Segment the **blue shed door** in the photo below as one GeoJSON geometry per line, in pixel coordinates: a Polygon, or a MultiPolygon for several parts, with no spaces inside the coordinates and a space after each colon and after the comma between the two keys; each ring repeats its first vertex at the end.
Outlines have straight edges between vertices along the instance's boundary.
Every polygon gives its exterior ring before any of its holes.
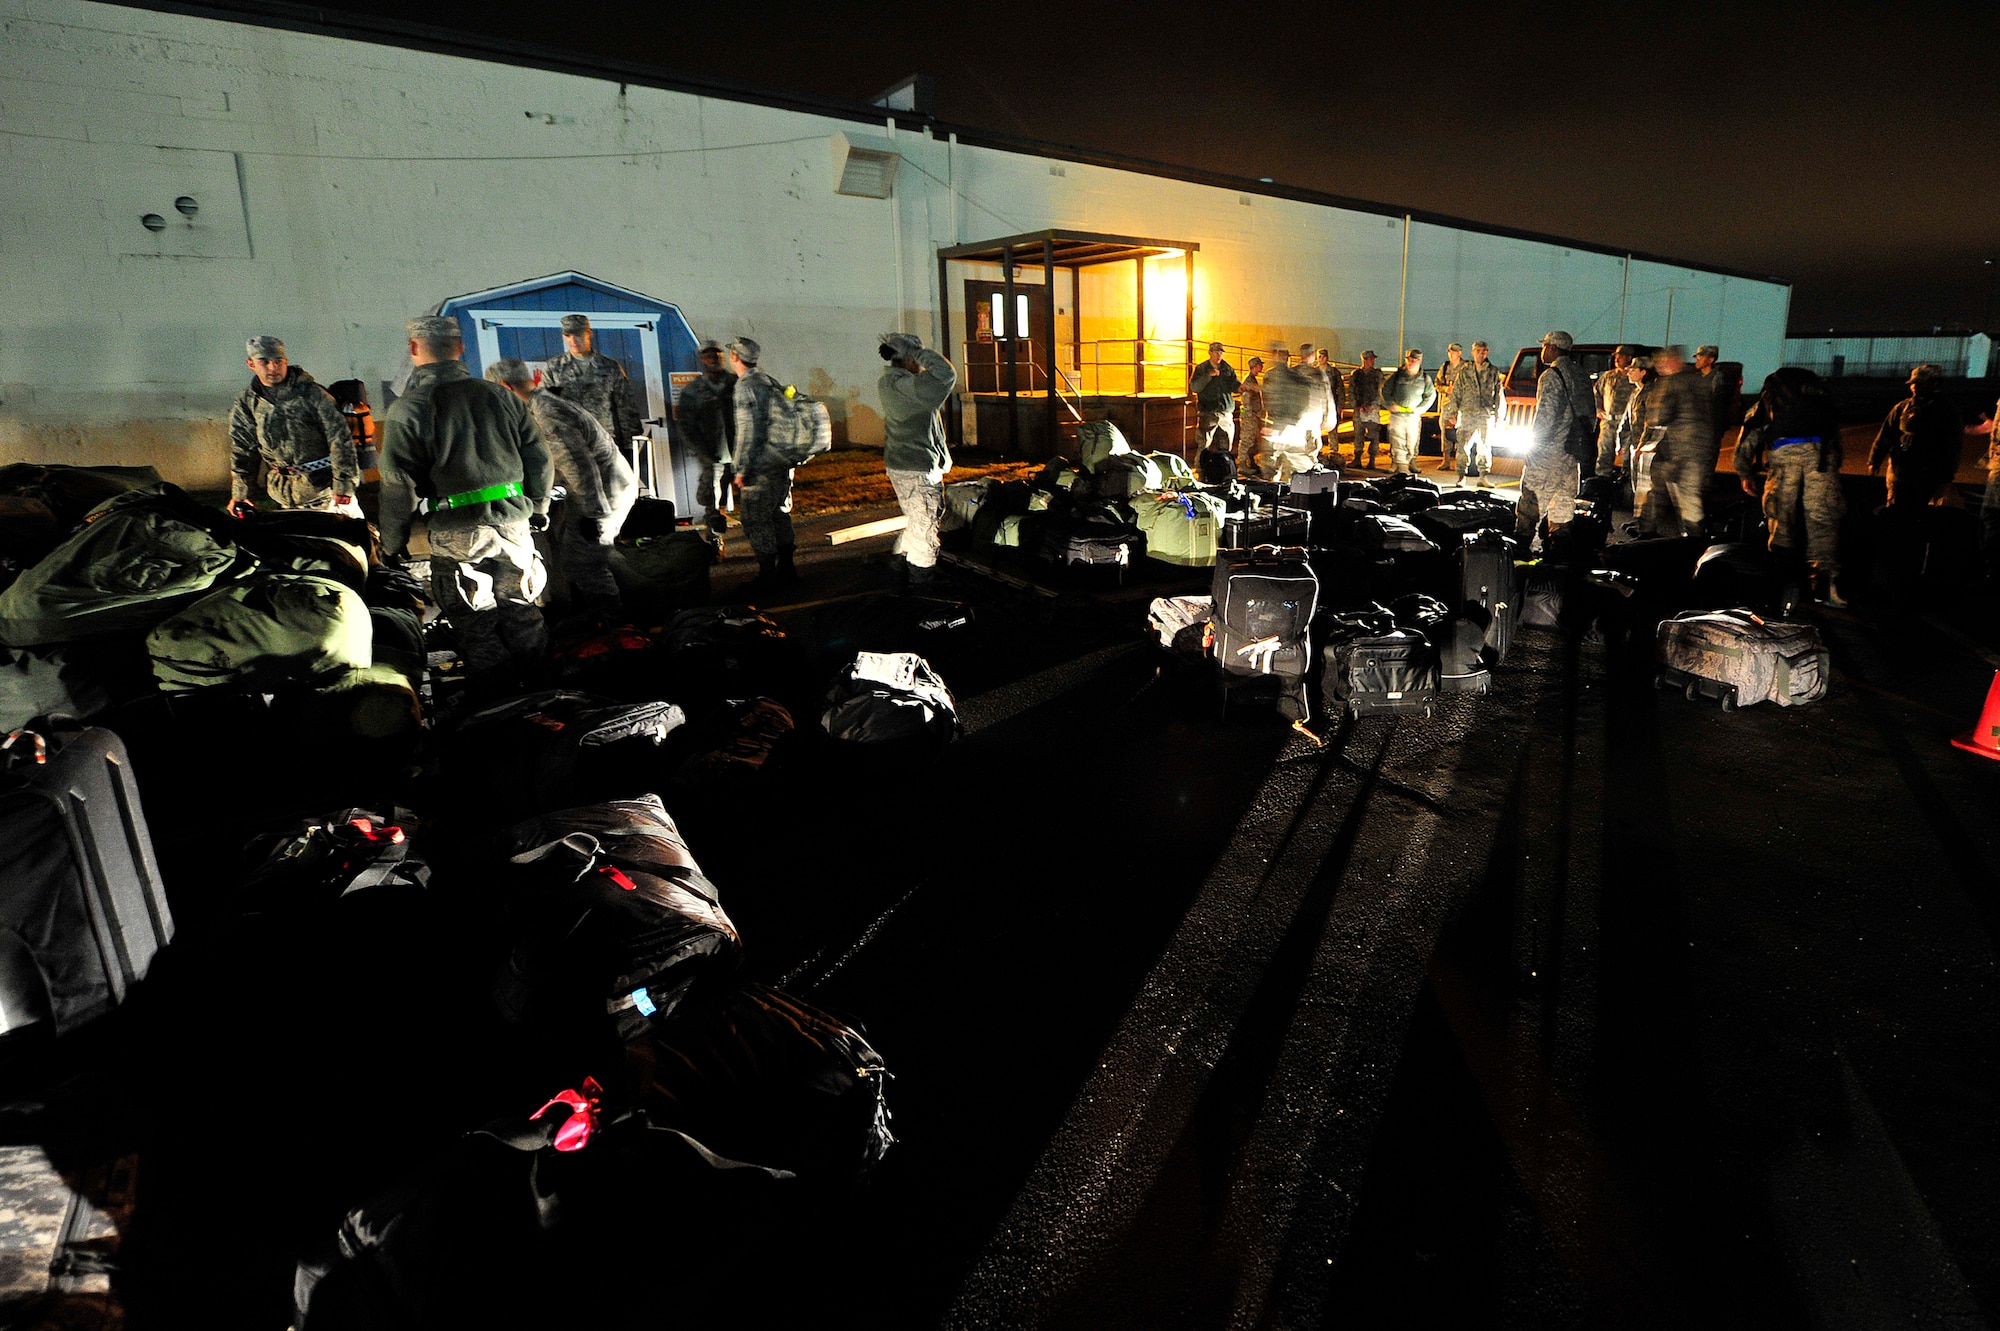
{"type": "MultiPolygon", "coordinates": [[[[667,384],[661,360],[657,317],[648,315],[591,314],[597,350],[620,361],[638,392],[642,417],[661,420],[669,415],[667,384]]],[[[500,358],[517,357],[537,368],[565,351],[559,327],[560,312],[495,309],[470,311],[478,333],[481,368],[500,358]]]]}
{"type": "MultiPolygon", "coordinates": [[[[620,362],[637,390],[643,416],[653,414],[646,406],[654,395],[653,386],[649,384],[640,330],[631,328],[594,328],[596,350],[620,362]]],[[[500,358],[520,358],[538,371],[547,361],[564,354],[565,348],[559,328],[541,328],[502,326],[498,331],[497,345],[500,358]]]]}

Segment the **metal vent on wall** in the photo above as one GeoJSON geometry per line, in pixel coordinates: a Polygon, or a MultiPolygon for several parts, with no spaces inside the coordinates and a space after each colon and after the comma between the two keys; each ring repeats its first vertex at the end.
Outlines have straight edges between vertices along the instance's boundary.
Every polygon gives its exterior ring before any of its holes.
{"type": "Polygon", "coordinates": [[[883,199],[891,197],[901,156],[885,142],[839,132],[831,136],[832,161],[835,192],[844,195],[883,199]]]}

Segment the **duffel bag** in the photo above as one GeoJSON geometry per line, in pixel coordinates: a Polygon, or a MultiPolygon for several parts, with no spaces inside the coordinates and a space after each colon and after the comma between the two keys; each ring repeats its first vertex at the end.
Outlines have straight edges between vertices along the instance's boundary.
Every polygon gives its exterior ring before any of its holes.
{"type": "Polygon", "coordinates": [[[259,688],[308,683],[349,670],[364,669],[372,663],[373,622],[358,593],[342,583],[319,577],[271,575],[213,592],[156,626],[146,639],[155,675],[164,690],[192,689],[227,684],[259,688]]]}
{"type": "Polygon", "coordinates": [[[912,653],[885,654],[862,652],[840,672],[826,696],[826,708],[821,717],[822,727],[831,738],[850,743],[942,750],[958,737],[960,729],[954,701],[948,689],[924,659],[912,653]]]}
{"type": "Polygon", "coordinates": [[[1791,707],[1823,698],[1830,680],[1830,657],[1813,625],[1768,621],[1743,608],[1711,612],[1688,612],[1658,624],[1658,648],[1663,670],[1657,681],[1662,687],[1683,687],[1690,698],[1701,695],[1719,698],[1726,711],[1767,701],[1791,707]]]}

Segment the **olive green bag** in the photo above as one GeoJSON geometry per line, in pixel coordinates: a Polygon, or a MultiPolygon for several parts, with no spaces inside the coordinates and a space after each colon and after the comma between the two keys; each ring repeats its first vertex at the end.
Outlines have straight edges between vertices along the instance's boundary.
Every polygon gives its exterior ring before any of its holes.
{"type": "Polygon", "coordinates": [[[372,623],[367,607],[353,590],[330,579],[307,576],[269,575],[207,595],[158,625],[146,638],[155,676],[164,690],[184,690],[227,684],[265,688],[318,681],[342,672],[372,665],[372,623]]]}

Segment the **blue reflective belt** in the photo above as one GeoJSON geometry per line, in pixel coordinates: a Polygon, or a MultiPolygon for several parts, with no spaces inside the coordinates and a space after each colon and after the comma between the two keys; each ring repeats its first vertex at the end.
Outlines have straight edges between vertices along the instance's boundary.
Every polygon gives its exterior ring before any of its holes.
{"type": "Polygon", "coordinates": [[[1779,439],[1769,445],[1769,452],[1792,445],[1810,443],[1817,444],[1820,440],[1815,436],[1799,436],[1779,439]]]}

